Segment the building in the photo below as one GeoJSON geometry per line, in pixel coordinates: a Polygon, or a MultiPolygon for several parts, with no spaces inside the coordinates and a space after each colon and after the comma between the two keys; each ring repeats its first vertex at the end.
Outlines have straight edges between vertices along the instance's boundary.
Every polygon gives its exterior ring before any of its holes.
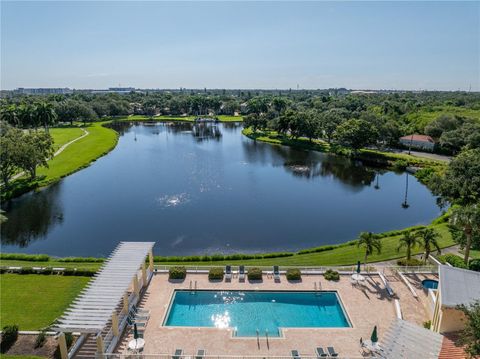
{"type": "Polygon", "coordinates": [[[19,88],[14,91],[15,93],[33,95],[40,95],[59,94],[69,94],[73,92],[70,88],[19,88]]]}
{"type": "Polygon", "coordinates": [[[457,268],[444,265],[439,266],[439,282],[432,322],[432,330],[439,333],[446,333],[455,332],[463,329],[465,317],[463,312],[456,308],[460,305],[464,305],[468,306],[476,300],[480,300],[480,272],[457,268]]]}
{"type": "Polygon", "coordinates": [[[412,134],[410,135],[404,136],[399,139],[399,141],[403,146],[422,150],[433,151],[435,146],[435,142],[432,137],[425,135],[412,134]]]}

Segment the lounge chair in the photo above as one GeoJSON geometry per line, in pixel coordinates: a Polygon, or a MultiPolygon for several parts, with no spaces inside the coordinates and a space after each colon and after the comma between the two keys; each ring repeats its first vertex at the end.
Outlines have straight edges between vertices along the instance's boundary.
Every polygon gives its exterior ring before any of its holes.
{"type": "Polygon", "coordinates": [[[299,350],[292,350],[291,353],[293,359],[301,359],[301,357],[298,351],[299,350]]]}
{"type": "Polygon", "coordinates": [[[182,358],[183,350],[181,349],[177,349],[176,348],[175,353],[172,357],[172,359],[180,359],[182,358]]]}
{"type": "Polygon", "coordinates": [[[240,267],[239,265],[239,280],[244,280],[245,278],[245,268],[242,264],[240,267]]]}
{"type": "Polygon", "coordinates": [[[328,355],[327,354],[322,347],[317,347],[315,350],[316,354],[318,358],[326,358],[328,355]]]}
{"type": "Polygon", "coordinates": [[[273,266],[273,274],[274,280],[280,280],[280,276],[279,267],[277,266],[273,266]]]}
{"type": "Polygon", "coordinates": [[[197,352],[196,357],[195,355],[195,359],[204,359],[205,357],[205,350],[203,349],[199,349],[197,352]]]}
{"type": "Polygon", "coordinates": [[[229,265],[228,264],[225,268],[225,279],[227,280],[231,280],[232,276],[231,266],[229,265]]]}
{"type": "Polygon", "coordinates": [[[335,351],[334,347],[330,347],[332,346],[328,347],[327,346],[327,350],[330,357],[338,357],[338,353],[335,351]]]}

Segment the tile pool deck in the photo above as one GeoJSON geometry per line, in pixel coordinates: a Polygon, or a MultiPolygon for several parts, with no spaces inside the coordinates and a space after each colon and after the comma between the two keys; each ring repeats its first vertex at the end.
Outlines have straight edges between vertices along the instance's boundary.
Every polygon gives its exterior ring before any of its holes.
{"type": "MultiPolygon", "coordinates": [[[[288,282],[283,274],[280,282],[275,282],[273,278],[265,276],[262,282],[239,282],[238,278],[234,278],[229,282],[209,282],[207,274],[188,274],[183,282],[170,282],[167,274],[156,274],[152,279],[144,295],[141,307],[150,311],[150,317],[144,333],[145,343],[144,354],[171,354],[178,348],[183,349],[185,355],[192,356],[199,349],[205,349],[208,355],[290,356],[291,349],[298,349],[302,356],[314,356],[315,347],[334,346],[341,356],[361,357],[359,338],[369,339],[374,325],[378,326],[380,341],[383,334],[396,317],[394,300],[388,296],[380,277],[374,274],[367,276],[365,287],[352,287],[349,275],[342,275],[339,282],[327,282],[322,275],[303,275],[301,282],[288,282]],[[283,329],[284,338],[270,338],[268,343],[264,336],[257,343],[257,338],[238,338],[232,337],[231,329],[162,327],[174,289],[189,289],[190,281],[197,282],[197,289],[224,290],[303,290],[312,291],[315,287],[315,283],[321,282],[322,290],[333,290],[338,292],[352,326],[351,328],[331,328],[283,329]]],[[[398,276],[391,274],[388,278],[399,299],[404,319],[420,325],[427,319],[428,295],[421,288],[421,280],[427,278],[435,278],[435,275],[409,275],[408,279],[417,290],[418,298],[414,298],[411,292],[398,276]]],[[[117,350],[122,354],[124,345],[117,350]]],[[[125,337],[123,343],[127,342],[129,338],[125,337]]]]}

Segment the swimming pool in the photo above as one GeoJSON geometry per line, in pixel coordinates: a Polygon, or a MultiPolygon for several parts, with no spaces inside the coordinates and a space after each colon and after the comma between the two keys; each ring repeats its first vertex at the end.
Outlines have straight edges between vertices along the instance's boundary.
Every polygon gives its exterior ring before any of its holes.
{"type": "Polygon", "coordinates": [[[288,291],[283,292],[273,291],[217,291],[205,290],[192,292],[183,290],[176,290],[170,305],[169,311],[164,322],[164,326],[233,328],[235,336],[256,336],[257,330],[263,337],[267,330],[270,337],[281,336],[280,328],[335,328],[351,326],[339,297],[335,291],[311,292],[288,291]]]}
{"type": "Polygon", "coordinates": [[[422,286],[426,289],[437,289],[438,287],[438,282],[439,281],[430,279],[426,279],[422,281],[422,286]]]}

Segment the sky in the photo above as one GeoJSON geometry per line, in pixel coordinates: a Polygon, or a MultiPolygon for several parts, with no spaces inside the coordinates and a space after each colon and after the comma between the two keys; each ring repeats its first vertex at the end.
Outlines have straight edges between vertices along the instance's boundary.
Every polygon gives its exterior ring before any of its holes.
{"type": "Polygon", "coordinates": [[[391,1],[373,2],[245,2],[223,1],[212,2],[68,1],[5,1],[1,0],[1,89],[28,87],[104,88],[118,86],[142,88],[246,88],[282,89],[291,88],[312,89],[338,87],[354,89],[457,90],[480,91],[480,2],[395,2],[391,1]]]}

